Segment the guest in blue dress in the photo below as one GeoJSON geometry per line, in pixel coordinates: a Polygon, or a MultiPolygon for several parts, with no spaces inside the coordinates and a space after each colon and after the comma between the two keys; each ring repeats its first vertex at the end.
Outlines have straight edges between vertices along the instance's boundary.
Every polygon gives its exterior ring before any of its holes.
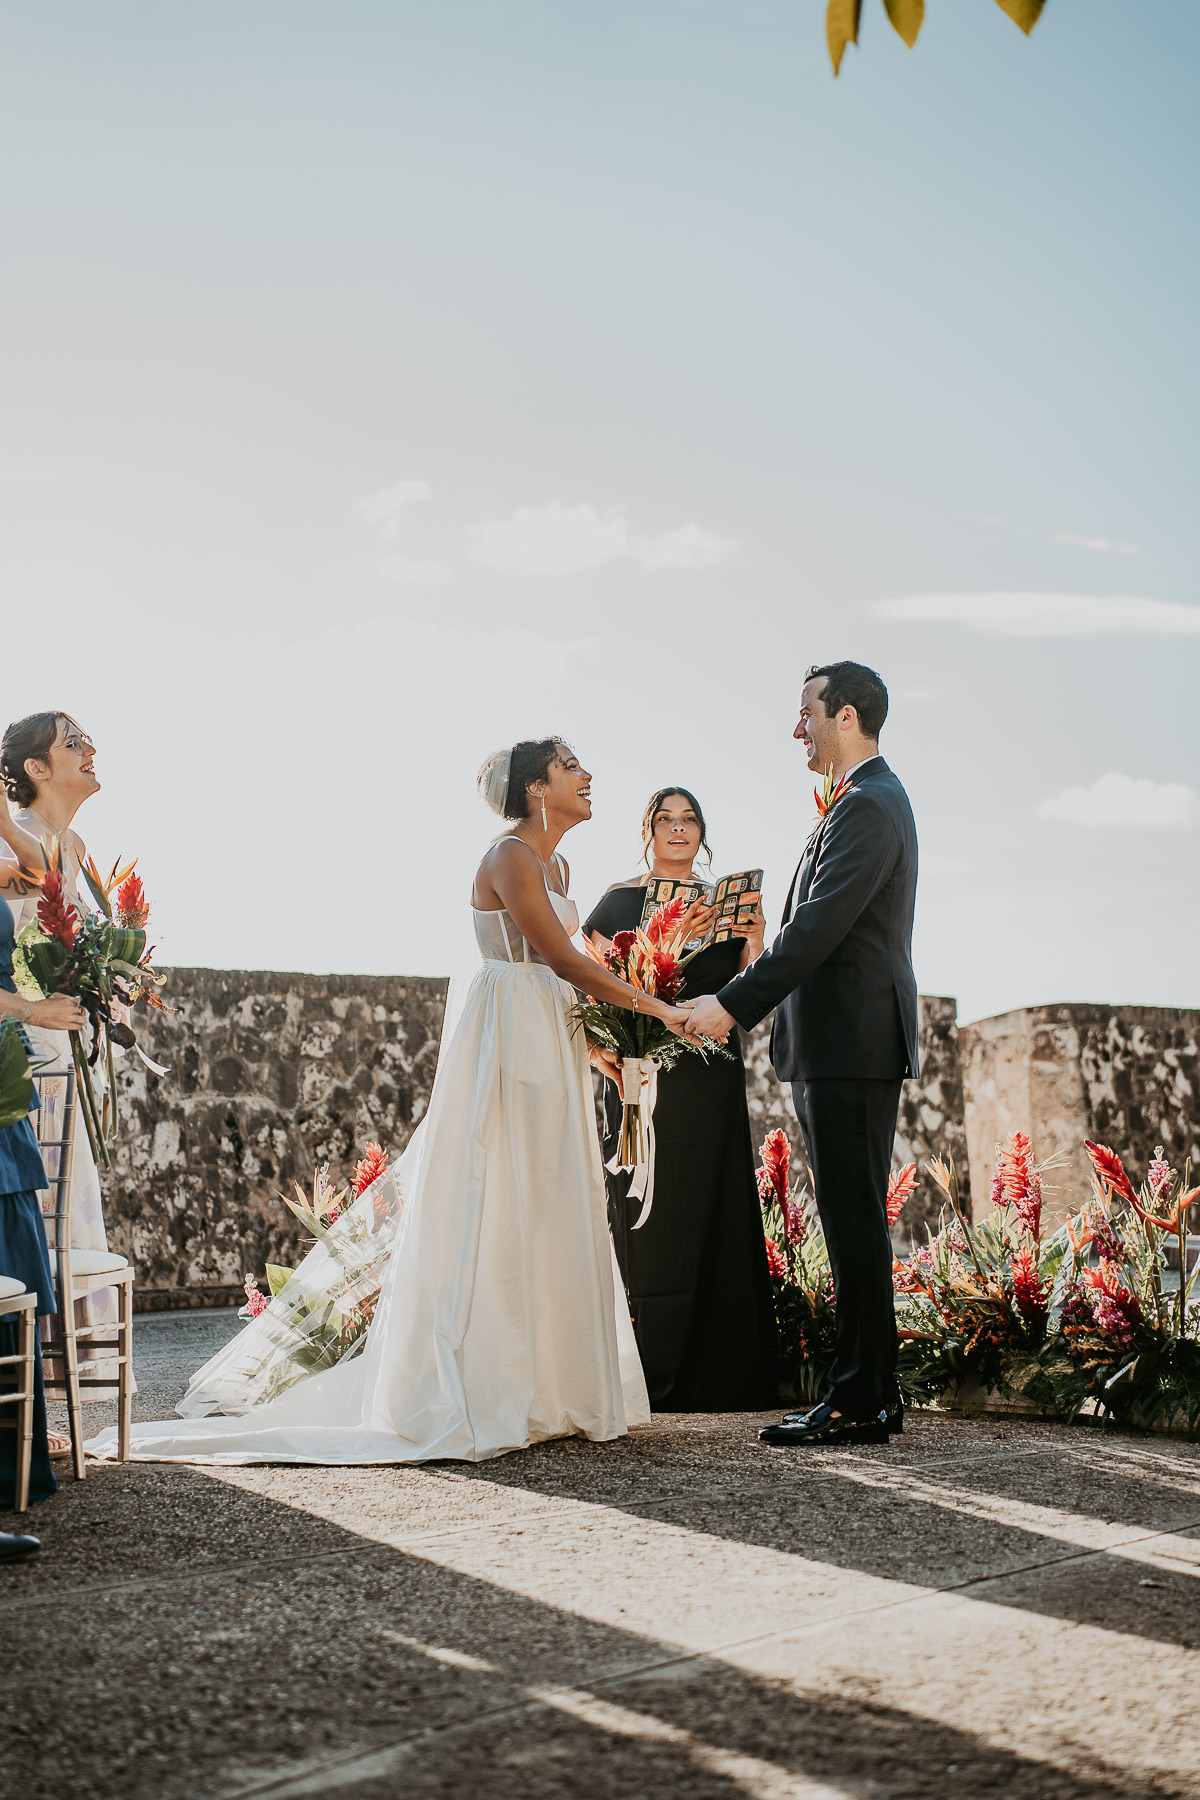
{"type": "MultiPolygon", "coordinates": [[[[0,1129],[0,1275],[19,1279],[26,1290],[38,1294],[37,1316],[55,1314],[56,1306],[46,1234],[37,1192],[48,1184],[33,1125],[26,1119],[0,1129]]],[[[13,912],[5,899],[0,895],[0,1015],[59,1029],[80,1028],[85,1020],[75,1001],[59,996],[32,1003],[16,994],[13,978],[13,912]]],[[[35,1338],[36,1371],[30,1504],[48,1498],[58,1489],[49,1454],[40,1344],[35,1338]]],[[[12,1507],[15,1499],[17,1433],[4,1429],[0,1433],[0,1507],[12,1507]]],[[[19,1348],[19,1325],[17,1315],[0,1316],[0,1355],[16,1355],[19,1348]]],[[[0,1392],[15,1385],[15,1369],[0,1369],[0,1392]]],[[[0,888],[15,879],[11,863],[0,862],[0,888]]]]}

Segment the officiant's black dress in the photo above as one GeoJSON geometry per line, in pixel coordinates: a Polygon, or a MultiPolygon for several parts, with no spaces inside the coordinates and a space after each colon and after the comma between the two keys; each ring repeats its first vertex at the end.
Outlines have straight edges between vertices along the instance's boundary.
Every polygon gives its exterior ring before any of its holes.
{"type": "MultiPolygon", "coordinates": [[[[762,1410],[777,1402],[775,1325],[740,1044],[735,1031],[729,1038],[734,1060],[685,1053],[672,1069],[659,1075],[655,1113],[655,1181],[651,1215],[641,1230],[632,1230],[642,1203],[628,1199],[629,1174],[606,1174],[610,1225],[628,1296],[652,1408],[661,1412],[762,1410]]],[[[683,997],[714,992],[737,972],[744,944],[740,939],[710,946],[687,965],[683,997]]],[[[583,927],[608,939],[640,922],[644,889],[614,887],[598,904],[583,927]]],[[[605,1162],[615,1153],[622,1109],[615,1082],[604,1080],[605,1162]]]]}

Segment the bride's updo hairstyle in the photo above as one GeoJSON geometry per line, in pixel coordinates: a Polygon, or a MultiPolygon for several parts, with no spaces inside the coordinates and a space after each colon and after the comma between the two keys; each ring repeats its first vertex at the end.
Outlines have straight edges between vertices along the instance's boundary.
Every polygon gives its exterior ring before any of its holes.
{"type": "Polygon", "coordinates": [[[677,784],[672,784],[661,788],[652,794],[644,812],[642,823],[643,861],[649,867],[650,849],[653,841],[655,817],[666,798],[677,794],[684,798],[696,816],[701,832],[701,848],[711,863],[712,852],[707,839],[707,828],[702,808],[691,791],[677,784]]]}
{"type": "Polygon", "coordinates": [[[10,800],[24,809],[34,804],[37,796],[37,789],[25,770],[26,760],[47,761],[57,735],[60,722],[76,723],[63,712],[39,712],[11,723],[4,732],[0,745],[0,775],[10,800]]]}
{"type": "Polygon", "coordinates": [[[491,809],[501,817],[517,821],[529,817],[530,809],[527,784],[548,779],[550,770],[565,740],[560,737],[549,737],[538,740],[526,740],[495,752],[485,761],[476,780],[479,792],[491,809]]]}

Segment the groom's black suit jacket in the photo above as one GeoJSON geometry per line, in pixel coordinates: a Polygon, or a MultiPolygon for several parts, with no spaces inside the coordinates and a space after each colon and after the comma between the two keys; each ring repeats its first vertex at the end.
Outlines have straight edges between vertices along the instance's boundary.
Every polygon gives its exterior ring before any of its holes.
{"type": "Polygon", "coordinates": [[[776,1008],[770,1055],[780,1080],[798,1082],[821,1078],[897,1079],[918,1073],[918,1001],[911,951],[917,869],[917,840],[913,815],[904,787],[880,756],[854,770],[850,787],[813,831],[790,887],[781,930],[770,949],[718,993],[719,1002],[747,1030],[776,1008]]]}

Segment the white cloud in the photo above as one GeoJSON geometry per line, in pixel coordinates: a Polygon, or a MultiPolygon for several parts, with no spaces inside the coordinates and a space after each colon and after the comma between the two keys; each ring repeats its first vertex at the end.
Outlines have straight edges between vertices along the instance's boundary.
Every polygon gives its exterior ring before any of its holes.
{"type": "Polygon", "coordinates": [[[634,553],[646,568],[707,568],[736,549],[736,540],[711,532],[692,523],[657,536],[638,540],[634,553]]]}
{"type": "Polygon", "coordinates": [[[556,501],[539,508],[521,507],[507,520],[484,521],[469,529],[476,559],[487,566],[508,572],[530,575],[558,576],[589,571],[618,558],[630,558],[648,569],[696,569],[709,567],[736,548],[736,541],[690,524],[659,534],[636,534],[627,517],[616,508],[602,515],[591,505],[568,506],[556,501]]]}
{"type": "Polygon", "coordinates": [[[1097,537],[1092,537],[1069,533],[1055,533],[1053,537],[1053,541],[1081,548],[1121,555],[1132,555],[1138,553],[1140,546],[1132,543],[1124,543],[1097,537]]]}
{"type": "Polygon", "coordinates": [[[1099,597],[1079,594],[1011,593],[949,593],[906,597],[873,602],[867,609],[876,617],[889,620],[955,623],[988,635],[1025,638],[1061,638],[1113,636],[1162,637],[1200,636],[1200,606],[1138,597],[1099,597]]]}
{"type": "Polygon", "coordinates": [[[1187,830],[1200,826],[1200,793],[1180,782],[1161,782],[1110,771],[1087,787],[1068,787],[1055,796],[1042,801],[1036,810],[1039,817],[1072,821],[1085,826],[1102,827],[1187,830]]]}
{"type": "Polygon", "coordinates": [[[391,488],[357,499],[355,507],[366,522],[378,526],[382,537],[393,538],[397,535],[403,510],[413,504],[431,498],[432,490],[426,481],[418,479],[401,480],[391,488]]]}
{"type": "Polygon", "coordinates": [[[391,581],[421,586],[442,586],[451,579],[451,569],[434,559],[412,557],[402,553],[396,553],[376,561],[375,567],[382,576],[391,581]]]}

